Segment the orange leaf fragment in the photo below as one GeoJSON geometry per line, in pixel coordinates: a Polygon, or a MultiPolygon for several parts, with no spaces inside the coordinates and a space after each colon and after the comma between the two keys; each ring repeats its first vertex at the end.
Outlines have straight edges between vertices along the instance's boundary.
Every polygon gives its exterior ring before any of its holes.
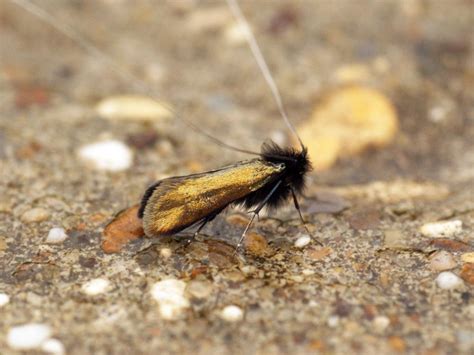
{"type": "Polygon", "coordinates": [[[461,278],[466,282],[472,285],[474,285],[474,263],[465,263],[462,268],[460,274],[461,278]]]}
{"type": "Polygon", "coordinates": [[[104,229],[102,239],[102,248],[105,253],[116,253],[120,252],[124,245],[131,241],[143,236],[144,236],[144,232],[141,219],[139,219],[137,214],[139,206],[135,205],[120,212],[116,216],[104,229]]]}

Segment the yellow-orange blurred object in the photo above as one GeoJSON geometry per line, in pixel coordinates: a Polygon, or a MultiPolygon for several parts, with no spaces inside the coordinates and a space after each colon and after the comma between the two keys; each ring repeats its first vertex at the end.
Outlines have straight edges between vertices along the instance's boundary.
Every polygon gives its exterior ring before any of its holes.
{"type": "Polygon", "coordinates": [[[341,157],[357,154],[369,147],[383,147],[392,141],[398,129],[398,120],[395,108],[387,97],[375,90],[360,86],[351,86],[335,90],[317,105],[310,119],[298,127],[302,140],[308,148],[311,159],[316,170],[323,170],[330,167],[341,157]]]}

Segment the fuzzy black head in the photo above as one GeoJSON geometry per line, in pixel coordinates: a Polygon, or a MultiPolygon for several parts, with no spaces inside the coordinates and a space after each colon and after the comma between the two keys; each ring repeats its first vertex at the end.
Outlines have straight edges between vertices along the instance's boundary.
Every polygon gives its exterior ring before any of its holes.
{"type": "Polygon", "coordinates": [[[306,146],[300,151],[293,148],[283,148],[271,141],[263,143],[261,150],[261,155],[262,159],[275,164],[283,164],[285,168],[280,176],[273,182],[267,184],[253,193],[247,196],[239,202],[248,208],[258,206],[260,202],[266,198],[277,182],[281,180],[282,182],[269,199],[266,206],[272,208],[276,208],[286,201],[291,196],[292,190],[299,196],[303,191],[305,186],[305,178],[308,172],[312,170],[311,163],[308,156],[306,146]]]}

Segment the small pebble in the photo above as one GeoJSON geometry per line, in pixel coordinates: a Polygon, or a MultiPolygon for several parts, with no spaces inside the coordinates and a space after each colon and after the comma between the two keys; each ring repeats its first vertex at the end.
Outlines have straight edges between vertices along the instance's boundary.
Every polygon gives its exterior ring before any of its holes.
{"type": "Polygon", "coordinates": [[[34,323],[12,327],[9,331],[7,337],[7,342],[9,346],[13,349],[20,350],[28,350],[37,348],[43,344],[51,335],[51,330],[49,325],[34,323]]]}
{"type": "Polygon", "coordinates": [[[160,251],[160,256],[165,259],[168,259],[172,254],[172,250],[169,248],[162,248],[160,251]]]}
{"type": "Polygon", "coordinates": [[[62,343],[62,342],[57,339],[51,338],[42,343],[41,348],[41,350],[47,353],[55,355],[61,355],[65,353],[65,349],[63,344],[62,343]]]}
{"type": "Polygon", "coordinates": [[[442,289],[453,289],[463,284],[463,282],[458,276],[451,272],[447,271],[443,272],[441,272],[436,279],[436,282],[438,286],[442,289]]]}
{"type": "Polygon", "coordinates": [[[347,84],[367,81],[370,77],[370,72],[369,68],[365,65],[357,63],[352,63],[339,68],[335,71],[334,76],[335,80],[339,83],[347,84]]]}
{"type": "Polygon", "coordinates": [[[449,237],[454,236],[462,231],[462,221],[458,220],[454,220],[450,221],[443,221],[424,224],[420,229],[420,232],[424,235],[428,237],[436,238],[443,237],[449,237]]]}
{"type": "Polygon", "coordinates": [[[328,247],[322,247],[308,251],[307,255],[310,259],[315,260],[321,260],[323,259],[332,253],[332,249],[328,247]]]}
{"type": "Polygon", "coordinates": [[[335,315],[333,315],[328,318],[327,323],[329,327],[334,328],[339,324],[339,316],[335,315]]]}
{"type": "Polygon", "coordinates": [[[232,214],[226,217],[226,222],[238,226],[244,226],[244,227],[248,224],[249,220],[249,219],[244,216],[240,214],[232,214]]]}
{"type": "Polygon", "coordinates": [[[240,307],[233,305],[229,305],[224,308],[221,313],[221,318],[225,320],[231,322],[235,322],[240,321],[243,319],[244,313],[243,315],[243,311],[240,307]]]}
{"type": "Polygon", "coordinates": [[[246,43],[248,34],[250,31],[249,27],[247,25],[237,24],[232,24],[226,29],[225,33],[225,37],[229,43],[238,45],[246,43]]]}
{"type": "Polygon", "coordinates": [[[105,292],[109,287],[110,283],[107,279],[98,278],[89,281],[82,285],[81,290],[86,294],[92,296],[98,295],[105,292]]]}
{"type": "Polygon", "coordinates": [[[384,247],[389,248],[396,248],[405,245],[407,241],[406,236],[401,230],[397,229],[389,229],[384,231],[384,247]]]}
{"type": "Polygon", "coordinates": [[[446,106],[434,106],[436,107],[432,107],[429,111],[429,118],[432,122],[437,123],[444,121],[449,113],[450,109],[450,107],[446,106]]]}
{"type": "Polygon", "coordinates": [[[116,140],[109,140],[85,145],[79,149],[78,154],[79,158],[93,167],[98,170],[110,171],[114,172],[126,170],[132,165],[133,159],[133,153],[129,147],[120,141],[116,140]]]}
{"type": "Polygon", "coordinates": [[[461,260],[466,263],[474,263],[474,252],[468,252],[470,253],[465,253],[461,255],[461,260]]]}
{"type": "Polygon", "coordinates": [[[102,117],[110,120],[123,121],[134,121],[151,122],[161,120],[161,119],[171,117],[172,113],[167,103],[157,101],[151,98],[145,96],[131,95],[121,95],[107,98],[101,101],[96,107],[97,113],[102,117]]]}
{"type": "Polygon", "coordinates": [[[451,253],[450,253],[446,251],[442,250],[433,254],[430,258],[430,265],[432,270],[438,271],[442,271],[449,270],[454,268],[458,265],[457,264],[453,257],[451,253]]]}
{"type": "Polygon", "coordinates": [[[10,299],[10,298],[7,294],[3,293],[0,293],[0,307],[2,307],[9,303],[10,299]]]}
{"type": "Polygon", "coordinates": [[[199,299],[206,299],[212,292],[212,285],[210,282],[206,281],[191,281],[188,285],[186,289],[186,292],[193,297],[199,299]]]}
{"type": "Polygon", "coordinates": [[[388,343],[391,347],[394,350],[398,353],[405,353],[406,349],[406,344],[403,338],[402,338],[398,336],[390,336],[388,339],[388,343]]]}
{"type": "Polygon", "coordinates": [[[152,298],[159,303],[159,310],[162,318],[169,320],[177,318],[184,310],[190,306],[189,301],[184,296],[184,292],[186,287],[186,283],[180,280],[172,279],[168,279],[157,282],[152,286],[151,291],[152,298]]]}
{"type": "Polygon", "coordinates": [[[267,254],[269,250],[268,244],[264,236],[254,232],[251,232],[246,235],[243,243],[246,251],[253,255],[259,256],[263,256],[267,254]]]}
{"type": "Polygon", "coordinates": [[[288,277],[288,280],[295,281],[293,282],[300,283],[304,281],[304,277],[300,275],[292,275],[288,277]]]}
{"type": "Polygon", "coordinates": [[[21,220],[26,223],[34,223],[41,222],[46,220],[50,218],[50,213],[46,210],[42,208],[34,208],[32,209],[27,211],[21,216],[21,220]]]}
{"type": "Polygon", "coordinates": [[[390,320],[388,317],[384,316],[376,316],[373,320],[373,325],[375,330],[379,332],[383,332],[390,324],[390,320]]]}
{"type": "Polygon", "coordinates": [[[51,229],[50,230],[46,239],[46,243],[53,244],[58,244],[63,242],[68,236],[63,228],[56,227],[51,229]]]}
{"type": "Polygon", "coordinates": [[[306,235],[304,235],[300,237],[295,241],[294,246],[297,248],[303,248],[308,245],[311,241],[311,240],[310,236],[306,235]]]}

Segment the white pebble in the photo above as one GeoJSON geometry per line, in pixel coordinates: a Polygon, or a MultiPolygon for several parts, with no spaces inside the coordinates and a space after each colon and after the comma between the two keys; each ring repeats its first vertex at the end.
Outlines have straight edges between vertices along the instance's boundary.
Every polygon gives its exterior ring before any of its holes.
{"type": "Polygon", "coordinates": [[[340,320],[338,316],[337,315],[333,315],[328,318],[327,323],[329,327],[334,328],[339,324],[339,320],[340,320]]]}
{"type": "Polygon", "coordinates": [[[431,269],[435,270],[436,271],[443,271],[455,268],[457,264],[453,257],[449,252],[442,250],[433,254],[430,258],[430,263],[431,269]]]}
{"type": "Polygon", "coordinates": [[[224,308],[221,313],[221,318],[225,320],[230,322],[234,322],[241,321],[243,318],[244,313],[240,307],[233,305],[229,305],[224,308]]]}
{"type": "Polygon", "coordinates": [[[1,307],[9,303],[10,299],[10,298],[7,294],[3,293],[0,293],[0,307],[1,307]]]}
{"type": "Polygon", "coordinates": [[[168,107],[168,103],[160,102],[148,97],[135,95],[122,95],[107,98],[101,101],[96,107],[97,113],[102,117],[110,120],[127,121],[134,121],[151,122],[172,116],[171,110],[168,107]]]}
{"type": "Polygon", "coordinates": [[[441,122],[445,120],[450,110],[450,108],[446,106],[434,106],[436,107],[432,107],[429,111],[429,118],[432,122],[437,123],[441,122]]]}
{"type": "Polygon", "coordinates": [[[463,282],[458,276],[451,272],[445,271],[446,272],[442,272],[437,276],[436,281],[437,285],[442,289],[453,289],[463,284],[463,282]]]}
{"type": "Polygon", "coordinates": [[[373,325],[376,331],[382,332],[383,331],[390,325],[390,320],[388,317],[384,316],[378,316],[373,319],[373,325]]]}
{"type": "Polygon", "coordinates": [[[46,239],[46,243],[53,244],[58,244],[63,242],[68,236],[63,228],[55,227],[56,228],[51,228],[46,239]]]}
{"type": "Polygon", "coordinates": [[[428,237],[436,238],[441,237],[450,237],[460,233],[462,230],[462,221],[458,220],[454,220],[450,221],[443,221],[424,224],[420,229],[420,232],[424,235],[428,237]]]}
{"type": "Polygon", "coordinates": [[[107,279],[98,278],[89,281],[82,285],[82,290],[85,294],[93,296],[106,292],[109,287],[110,283],[107,279]]]}
{"type": "Polygon", "coordinates": [[[241,24],[232,24],[227,28],[225,32],[225,36],[228,41],[233,44],[237,44],[237,45],[246,43],[247,39],[247,35],[248,37],[251,29],[247,26],[249,25],[241,24]]]}
{"type": "Polygon", "coordinates": [[[9,331],[7,337],[7,342],[10,347],[14,349],[21,350],[26,350],[38,348],[45,341],[50,337],[51,331],[50,327],[44,324],[33,323],[12,327],[9,331]]]}
{"type": "Polygon", "coordinates": [[[163,318],[168,320],[177,318],[184,310],[190,306],[189,301],[184,296],[184,292],[186,287],[186,283],[180,280],[172,279],[168,279],[157,282],[152,286],[151,291],[152,298],[159,303],[159,310],[162,317],[163,318]]]}
{"type": "Polygon", "coordinates": [[[78,154],[80,159],[92,165],[95,169],[116,172],[126,170],[132,165],[133,157],[133,153],[129,147],[120,141],[116,140],[108,140],[87,145],[80,148],[78,154]]]}
{"type": "Polygon", "coordinates": [[[294,246],[297,248],[302,248],[306,246],[310,243],[311,239],[308,235],[304,235],[300,237],[295,241],[294,246]]]}
{"type": "Polygon", "coordinates": [[[63,344],[62,343],[62,342],[57,339],[52,338],[45,341],[41,344],[41,350],[44,352],[55,355],[61,355],[65,353],[65,349],[63,344]]]}

